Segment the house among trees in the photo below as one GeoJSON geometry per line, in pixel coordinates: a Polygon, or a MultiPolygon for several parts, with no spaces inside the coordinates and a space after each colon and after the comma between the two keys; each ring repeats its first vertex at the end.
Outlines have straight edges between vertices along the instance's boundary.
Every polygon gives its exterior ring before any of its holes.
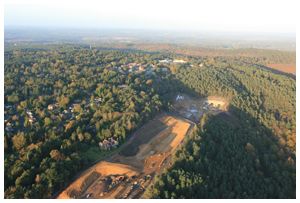
{"type": "Polygon", "coordinates": [[[48,106],[48,110],[53,110],[54,109],[54,105],[53,104],[49,104],[48,106]]]}
{"type": "Polygon", "coordinates": [[[142,68],[141,64],[137,63],[129,63],[128,65],[127,63],[128,71],[128,72],[132,73],[130,72],[135,72],[139,70],[140,68],[141,66],[142,68]]]}
{"type": "Polygon", "coordinates": [[[31,124],[36,121],[34,117],[29,117],[29,120],[28,120],[31,124]]]}
{"type": "Polygon", "coordinates": [[[173,61],[171,59],[165,58],[167,59],[159,60],[159,63],[171,63],[173,61]]]}
{"type": "Polygon", "coordinates": [[[141,72],[145,71],[145,67],[141,65],[138,67],[138,71],[141,72]]]}
{"type": "Polygon", "coordinates": [[[96,98],[95,97],[94,102],[101,102],[102,100],[102,98],[96,98]]]}
{"type": "Polygon", "coordinates": [[[183,100],[184,100],[184,96],[181,95],[177,95],[176,100],[176,101],[183,100]]]}
{"type": "Polygon", "coordinates": [[[175,59],[174,58],[173,63],[186,63],[186,61],[181,59],[175,59]]]}
{"type": "Polygon", "coordinates": [[[28,120],[31,124],[36,121],[36,120],[33,115],[31,111],[27,110],[26,109],[26,113],[29,118],[29,120],[28,120]]]}
{"type": "Polygon", "coordinates": [[[93,102],[98,106],[102,101],[102,98],[98,97],[99,98],[94,98],[93,102]]]}
{"type": "Polygon", "coordinates": [[[99,146],[101,150],[111,150],[112,148],[116,148],[118,145],[119,144],[118,141],[117,141],[112,138],[107,138],[109,139],[105,139],[101,142],[99,142],[99,146]]]}
{"type": "Polygon", "coordinates": [[[7,122],[6,125],[5,130],[9,132],[13,131],[12,124],[9,122],[7,122]]]}
{"type": "Polygon", "coordinates": [[[49,104],[47,108],[49,109],[47,110],[53,110],[60,105],[57,103],[53,104],[49,104]]]}

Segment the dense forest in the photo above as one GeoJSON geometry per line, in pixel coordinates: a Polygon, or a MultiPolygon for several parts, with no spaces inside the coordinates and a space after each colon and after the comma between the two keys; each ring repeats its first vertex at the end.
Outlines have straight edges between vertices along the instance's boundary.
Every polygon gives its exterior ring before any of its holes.
{"type": "Polygon", "coordinates": [[[260,62],[256,57],[237,57],[215,56],[198,57],[128,50],[91,49],[84,46],[63,45],[17,49],[11,48],[5,51],[5,124],[4,142],[5,152],[5,198],[50,198],[67,185],[76,174],[102,158],[110,152],[99,149],[98,143],[111,137],[120,144],[124,143],[133,132],[159,112],[168,110],[171,105],[171,99],[178,91],[201,96],[217,95],[227,98],[230,102],[229,113],[215,116],[205,115],[198,125],[198,130],[186,140],[186,144],[174,156],[174,165],[160,176],[156,177],[155,185],[147,191],[154,198],[295,198],[295,166],[296,159],[295,150],[295,113],[296,87],[294,78],[257,67],[260,62]],[[177,58],[184,59],[184,63],[161,62],[163,60],[177,58]]]}

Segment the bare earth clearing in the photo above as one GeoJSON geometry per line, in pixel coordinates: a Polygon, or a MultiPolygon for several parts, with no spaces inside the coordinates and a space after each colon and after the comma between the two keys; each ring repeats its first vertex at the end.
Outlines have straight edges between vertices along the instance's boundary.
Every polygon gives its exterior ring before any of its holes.
{"type": "Polygon", "coordinates": [[[296,64],[268,64],[267,66],[280,71],[288,73],[296,74],[296,64]]]}
{"type": "Polygon", "coordinates": [[[57,197],[60,198],[141,198],[145,190],[151,183],[155,175],[161,173],[163,169],[172,166],[171,157],[178,147],[183,141],[185,136],[193,129],[194,125],[193,121],[198,122],[204,112],[217,113],[227,110],[227,102],[221,98],[213,97],[209,97],[205,99],[198,99],[192,98],[186,95],[178,95],[174,102],[174,115],[164,113],[154,118],[134,133],[134,134],[122,148],[118,154],[113,155],[109,158],[96,164],[84,172],[57,197]]]}
{"type": "Polygon", "coordinates": [[[223,98],[215,96],[210,96],[206,98],[195,98],[185,94],[178,94],[173,103],[173,111],[183,117],[192,121],[196,123],[198,123],[200,119],[204,113],[217,114],[223,111],[227,111],[228,105],[228,101],[223,98]]]}

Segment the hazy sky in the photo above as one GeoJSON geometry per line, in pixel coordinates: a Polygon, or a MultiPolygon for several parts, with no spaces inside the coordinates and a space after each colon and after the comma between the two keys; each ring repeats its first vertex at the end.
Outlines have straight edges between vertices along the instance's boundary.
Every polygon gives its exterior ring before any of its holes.
{"type": "Polygon", "coordinates": [[[296,33],[296,0],[202,0],[126,0],[33,0],[5,0],[5,14],[4,18],[5,26],[56,27],[97,28],[116,28],[149,29],[167,29],[204,31],[257,32],[292,33],[296,33]]]}

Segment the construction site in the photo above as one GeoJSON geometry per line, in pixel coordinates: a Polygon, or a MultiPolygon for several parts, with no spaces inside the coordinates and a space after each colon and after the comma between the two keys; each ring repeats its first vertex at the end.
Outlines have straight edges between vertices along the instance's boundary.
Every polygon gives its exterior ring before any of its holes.
{"type": "Polygon", "coordinates": [[[199,121],[204,112],[218,113],[226,110],[228,104],[220,98],[207,98],[199,100],[185,95],[178,94],[174,102],[174,107],[177,113],[162,113],[136,131],[126,143],[122,145],[119,152],[110,156],[104,160],[99,162],[84,172],[62,192],[58,196],[58,198],[68,199],[69,198],[88,198],[97,199],[106,198],[111,199],[116,198],[120,199],[127,198],[143,198],[144,191],[153,181],[154,176],[161,173],[164,169],[172,166],[172,156],[187,134],[194,129],[195,124],[199,121]]]}
{"type": "Polygon", "coordinates": [[[217,114],[221,112],[228,111],[228,101],[221,97],[214,96],[210,96],[206,98],[194,97],[190,96],[186,94],[180,94],[179,92],[173,102],[172,111],[172,112],[177,114],[182,117],[197,123],[201,120],[200,119],[204,113],[215,114],[217,114]]]}
{"type": "Polygon", "coordinates": [[[188,131],[191,130],[194,124],[184,119],[174,117],[167,114],[161,114],[140,128],[122,148],[120,152],[105,160],[98,163],[86,171],[65,190],[57,198],[140,198],[148,185],[150,184],[155,174],[160,173],[162,170],[170,165],[171,156],[178,146],[183,140],[188,131]]]}

